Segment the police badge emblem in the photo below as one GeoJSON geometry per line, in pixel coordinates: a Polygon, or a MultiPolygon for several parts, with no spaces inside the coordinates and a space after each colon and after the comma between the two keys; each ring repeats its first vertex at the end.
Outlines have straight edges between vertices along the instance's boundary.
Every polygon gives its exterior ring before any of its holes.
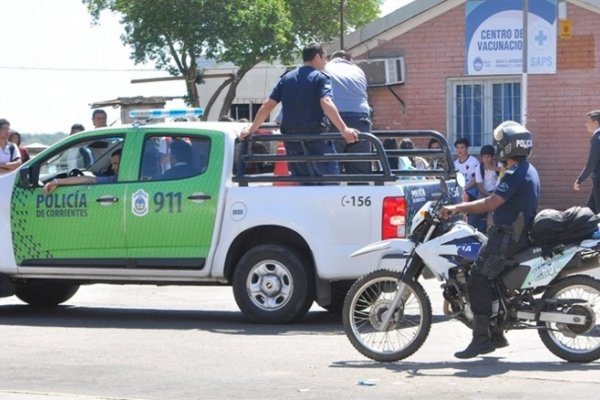
{"type": "Polygon", "coordinates": [[[148,212],[148,193],[141,189],[132,194],[132,213],[136,216],[140,217],[145,216],[148,212]]]}

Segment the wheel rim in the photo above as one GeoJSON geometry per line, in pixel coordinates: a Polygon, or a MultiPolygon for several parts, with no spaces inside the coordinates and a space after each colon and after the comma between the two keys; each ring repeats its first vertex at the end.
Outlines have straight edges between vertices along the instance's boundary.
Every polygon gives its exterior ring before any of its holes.
{"type": "Polygon", "coordinates": [[[585,315],[589,323],[583,326],[575,326],[571,327],[567,324],[547,322],[546,325],[550,339],[559,347],[564,350],[573,353],[588,353],[600,348],[600,292],[591,286],[583,285],[571,285],[558,292],[552,297],[556,299],[581,299],[587,302],[574,305],[571,309],[574,314],[585,315]]]}
{"type": "Polygon", "coordinates": [[[401,351],[414,342],[423,325],[423,307],[412,287],[406,286],[403,300],[393,315],[387,330],[382,331],[382,318],[394,298],[398,280],[390,277],[381,277],[370,281],[358,290],[352,301],[351,307],[352,312],[350,320],[352,330],[356,339],[365,347],[369,348],[373,353],[387,354],[401,351]]]}
{"type": "Polygon", "coordinates": [[[293,279],[290,272],[286,266],[278,261],[270,260],[264,260],[252,267],[249,274],[246,282],[246,286],[249,297],[254,305],[263,310],[268,311],[272,311],[280,309],[288,303],[293,293],[293,279]]]}

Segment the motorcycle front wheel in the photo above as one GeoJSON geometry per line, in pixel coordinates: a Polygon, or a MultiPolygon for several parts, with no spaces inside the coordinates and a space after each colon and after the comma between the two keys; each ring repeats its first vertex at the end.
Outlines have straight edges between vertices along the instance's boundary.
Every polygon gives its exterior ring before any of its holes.
{"type": "Polygon", "coordinates": [[[538,325],[542,327],[539,331],[539,336],[546,347],[555,355],[567,361],[584,363],[593,361],[600,358],[600,281],[589,276],[580,275],[568,277],[559,281],[548,289],[544,295],[544,299],[555,299],[559,302],[569,300],[580,300],[567,307],[563,307],[563,311],[570,314],[576,314],[586,318],[586,323],[582,325],[569,324],[552,322],[539,322],[538,325]]]}
{"type": "Polygon", "coordinates": [[[377,270],[362,277],[353,284],[345,299],[343,310],[343,321],[345,333],[352,344],[362,355],[374,360],[384,362],[391,362],[400,360],[410,356],[420,348],[426,339],[430,331],[432,318],[431,303],[422,286],[417,282],[403,283],[406,285],[401,298],[386,327],[383,326],[385,317],[393,302],[402,275],[398,272],[387,270],[377,270]]]}

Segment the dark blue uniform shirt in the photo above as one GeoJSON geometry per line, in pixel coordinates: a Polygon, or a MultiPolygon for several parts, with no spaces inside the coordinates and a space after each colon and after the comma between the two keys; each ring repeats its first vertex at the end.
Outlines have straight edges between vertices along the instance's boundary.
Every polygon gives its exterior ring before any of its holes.
{"type": "Polygon", "coordinates": [[[534,166],[527,161],[523,161],[507,170],[499,183],[495,193],[506,201],[493,212],[494,225],[511,225],[515,220],[519,212],[523,212],[524,216],[524,221],[527,228],[531,226],[537,210],[540,190],[540,185],[538,173],[534,166]]]}
{"type": "Polygon", "coordinates": [[[280,80],[271,93],[270,98],[277,102],[281,102],[283,107],[282,133],[320,133],[322,119],[323,121],[324,114],[320,104],[320,99],[325,96],[332,97],[331,80],[329,76],[322,72],[310,66],[302,66],[283,75],[280,80]]]}
{"type": "Polygon", "coordinates": [[[600,180],[600,128],[594,132],[594,133],[591,139],[590,146],[590,150],[587,164],[580,174],[577,180],[580,183],[586,180],[591,174],[593,180],[600,180]]]}

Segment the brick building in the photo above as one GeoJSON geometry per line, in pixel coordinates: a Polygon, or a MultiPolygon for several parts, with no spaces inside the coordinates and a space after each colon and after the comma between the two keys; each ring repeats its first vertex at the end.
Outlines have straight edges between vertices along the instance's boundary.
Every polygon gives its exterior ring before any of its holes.
{"type": "MultiPolygon", "coordinates": [[[[451,143],[459,136],[464,136],[463,124],[475,121],[481,128],[479,132],[471,133],[471,153],[478,154],[481,145],[491,143],[493,128],[504,119],[520,120],[521,75],[465,76],[465,0],[417,0],[380,19],[345,38],[345,47],[358,59],[396,59],[398,69],[403,65],[402,82],[391,87],[373,87],[369,89],[370,102],[374,109],[374,129],[434,129],[446,134],[451,143]]],[[[600,109],[600,30],[600,0],[568,0],[567,5],[567,18],[572,21],[572,36],[567,39],[557,38],[557,73],[552,75],[528,75],[528,111],[527,126],[534,134],[534,152],[532,160],[540,173],[542,184],[541,207],[563,209],[573,205],[584,205],[590,192],[591,182],[586,181],[581,192],[573,192],[572,185],[587,160],[590,136],[585,129],[586,113],[592,109],[600,109]]]]}

